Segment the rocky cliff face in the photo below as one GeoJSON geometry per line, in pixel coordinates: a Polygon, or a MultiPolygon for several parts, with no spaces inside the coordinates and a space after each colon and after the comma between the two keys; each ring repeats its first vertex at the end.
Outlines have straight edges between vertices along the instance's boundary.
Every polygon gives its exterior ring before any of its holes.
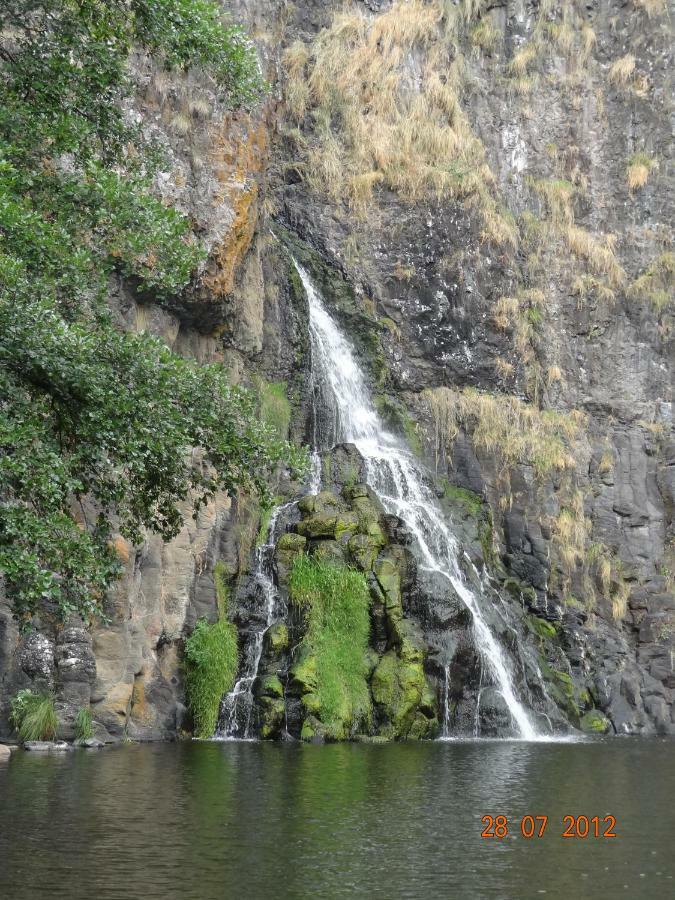
{"type": "MultiPolygon", "coordinates": [[[[111,299],[122,327],[151,329],[181,353],[225,361],[236,381],[261,376],[287,385],[293,408],[292,431],[297,440],[309,437],[307,304],[293,276],[288,247],[303,259],[362,356],[383,415],[409,438],[436,476],[476,562],[487,564],[502,594],[524,610],[550,688],[565,716],[576,725],[588,710],[600,710],[616,732],[672,734],[675,541],[672,522],[675,465],[672,417],[673,258],[668,74],[672,61],[671,12],[658,0],[569,3],[397,1],[328,3],[243,0],[232,6],[257,40],[271,86],[270,98],[256,113],[229,115],[197,74],[170,81],[145,58],[134,62],[140,88],[135,114],[169,147],[171,164],[157,189],[191,216],[213,250],[190,293],[160,307],[125,284],[112,286],[111,299]]],[[[223,560],[234,592],[243,585],[259,514],[247,499],[221,497],[168,546],[150,537],[142,548],[118,545],[127,573],[109,600],[110,625],[89,631],[77,623],[20,638],[0,601],[0,727],[6,727],[6,703],[17,688],[33,683],[57,688],[64,723],[88,700],[103,734],[147,739],[172,737],[185,725],[180,660],[183,639],[199,616],[216,617],[214,566],[223,560]]],[[[424,613],[404,599],[405,617],[424,621],[424,613]]]]}

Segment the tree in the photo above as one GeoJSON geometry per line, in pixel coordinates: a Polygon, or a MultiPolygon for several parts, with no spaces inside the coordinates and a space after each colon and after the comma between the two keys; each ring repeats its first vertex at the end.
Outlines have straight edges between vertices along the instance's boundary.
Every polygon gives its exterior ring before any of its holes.
{"type": "Polygon", "coordinates": [[[173,354],[157,339],[116,330],[105,304],[109,276],[115,269],[161,297],[182,291],[205,252],[192,235],[187,220],[153,196],[150,188],[155,152],[123,118],[120,102],[132,88],[127,70],[128,51],[138,43],[160,55],[168,66],[204,65],[212,71],[230,104],[250,103],[262,89],[255,54],[240,28],[222,23],[219,5],[206,0],[7,0],[0,11],[0,566],[18,618],[27,625],[36,613],[48,611],[64,619],[73,611],[88,617],[100,613],[103,596],[119,568],[110,540],[114,527],[135,542],[147,527],[170,539],[183,525],[178,504],[191,496],[195,512],[219,489],[233,491],[241,485],[266,493],[265,475],[282,459],[301,466],[302,455],[259,422],[252,396],[229,384],[222,366],[198,366],[173,354]],[[199,448],[200,464],[192,464],[191,448],[199,448]],[[84,511],[96,508],[95,522],[84,511]]]}

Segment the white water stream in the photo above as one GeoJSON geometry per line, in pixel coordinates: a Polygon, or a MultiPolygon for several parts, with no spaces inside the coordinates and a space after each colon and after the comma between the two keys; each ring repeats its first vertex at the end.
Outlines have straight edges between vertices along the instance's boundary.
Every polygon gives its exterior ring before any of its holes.
{"type": "MultiPolygon", "coordinates": [[[[305,270],[296,261],[296,266],[308,297],[314,374],[321,379],[332,414],[332,444],[353,443],[365,459],[367,480],[387,511],[400,517],[415,536],[424,568],[447,579],[472,615],[475,643],[492,675],[521,738],[534,739],[540,737],[515,691],[512,667],[486,621],[477,598],[466,582],[459,565],[457,547],[435,496],[426,484],[421,468],[411,452],[399,438],[387,431],[375,408],[363,374],[350,345],[329,313],[305,270]]],[[[446,688],[444,730],[446,737],[449,724],[446,688]]]]}

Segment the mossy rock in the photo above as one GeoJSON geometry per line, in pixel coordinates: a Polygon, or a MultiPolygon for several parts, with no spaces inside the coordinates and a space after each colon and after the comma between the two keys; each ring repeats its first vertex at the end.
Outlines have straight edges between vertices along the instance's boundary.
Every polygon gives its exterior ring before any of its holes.
{"type": "Polygon", "coordinates": [[[398,655],[404,662],[420,662],[424,659],[423,639],[418,626],[410,619],[397,618],[390,623],[392,628],[392,636],[396,646],[398,655]]]}
{"type": "Polygon", "coordinates": [[[536,604],[537,599],[536,592],[532,586],[524,583],[513,577],[507,577],[504,582],[504,587],[511,595],[515,599],[520,600],[522,596],[530,605],[536,604]]]}
{"type": "Polygon", "coordinates": [[[551,639],[557,637],[557,632],[555,626],[549,622],[536,616],[530,616],[528,621],[533,632],[543,639],[551,639]]]}
{"type": "Polygon", "coordinates": [[[295,559],[304,552],[307,541],[304,536],[292,532],[288,532],[281,536],[277,542],[275,550],[275,557],[279,582],[283,584],[286,582],[290,568],[291,568],[295,559]]]}
{"type": "Polygon", "coordinates": [[[421,662],[409,663],[398,658],[393,649],[383,655],[372,676],[371,689],[373,699],[379,708],[380,714],[387,720],[395,737],[406,737],[412,725],[425,688],[425,677],[421,662]]]}
{"type": "Polygon", "coordinates": [[[298,534],[310,538],[317,538],[322,537],[331,538],[335,537],[337,516],[335,512],[323,512],[315,514],[303,520],[296,526],[298,534]]]}
{"type": "Polygon", "coordinates": [[[311,515],[319,513],[335,512],[343,507],[339,499],[334,493],[328,491],[322,491],[317,494],[307,494],[298,501],[298,509],[305,515],[311,515]]]}
{"type": "Polygon", "coordinates": [[[384,735],[377,735],[357,734],[353,736],[352,740],[357,743],[379,745],[390,743],[390,739],[384,735]]]}
{"type": "Polygon", "coordinates": [[[314,716],[319,717],[321,712],[321,704],[320,697],[316,694],[312,692],[302,694],[302,703],[306,711],[314,716]]]}
{"type": "Polygon", "coordinates": [[[575,689],[574,687],[574,683],[571,677],[568,673],[557,670],[551,670],[553,676],[563,692],[568,698],[573,698],[575,689]]]}
{"type": "Polygon", "coordinates": [[[268,675],[261,679],[260,688],[260,695],[275,698],[283,698],[284,691],[282,682],[277,675],[268,675]]]}
{"type": "Polygon", "coordinates": [[[470,490],[456,486],[444,479],[442,484],[443,488],[444,498],[449,501],[452,505],[458,506],[463,513],[473,518],[477,519],[482,517],[484,511],[485,501],[480,495],[470,490]]]}
{"type": "Polygon", "coordinates": [[[264,637],[265,650],[268,655],[277,655],[282,653],[288,648],[289,642],[289,635],[287,626],[284,623],[281,622],[272,624],[267,630],[264,637]]]}
{"type": "Polygon", "coordinates": [[[350,537],[347,547],[350,556],[363,571],[371,571],[381,547],[377,540],[366,534],[355,534],[350,537]]]}
{"type": "Polygon", "coordinates": [[[587,734],[607,734],[611,728],[611,724],[607,717],[598,710],[593,709],[581,717],[579,724],[580,729],[587,734]]]}
{"type": "Polygon", "coordinates": [[[419,709],[426,717],[431,719],[436,717],[438,712],[438,700],[436,691],[426,678],[425,683],[419,705],[419,709]]]}
{"type": "Polygon", "coordinates": [[[267,696],[261,697],[259,706],[260,712],[260,736],[263,740],[276,736],[285,720],[285,704],[283,699],[267,696]]]}
{"type": "Polygon", "coordinates": [[[402,616],[401,591],[401,576],[398,561],[391,557],[382,555],[376,560],[373,570],[380,586],[385,596],[385,603],[388,613],[393,612],[402,616]]]}
{"type": "Polygon", "coordinates": [[[347,485],[343,488],[343,496],[349,501],[357,501],[361,499],[366,499],[370,501],[371,494],[368,485],[361,483],[357,484],[347,485]]]}
{"type": "Polygon", "coordinates": [[[359,519],[355,512],[346,512],[341,514],[336,518],[335,533],[336,540],[345,537],[345,538],[354,533],[359,527],[359,519]]]}
{"type": "Polygon", "coordinates": [[[437,718],[433,717],[431,719],[418,710],[414,718],[406,737],[410,740],[430,740],[436,737],[439,731],[439,724],[437,718]]]}
{"type": "Polygon", "coordinates": [[[310,553],[316,559],[334,564],[335,565],[340,565],[345,563],[345,554],[341,545],[337,542],[333,540],[328,539],[312,542],[310,546],[310,553]]]}
{"type": "Polygon", "coordinates": [[[301,695],[315,692],[317,685],[317,660],[315,656],[301,653],[299,657],[293,664],[290,670],[291,680],[289,686],[293,693],[301,695]]]}

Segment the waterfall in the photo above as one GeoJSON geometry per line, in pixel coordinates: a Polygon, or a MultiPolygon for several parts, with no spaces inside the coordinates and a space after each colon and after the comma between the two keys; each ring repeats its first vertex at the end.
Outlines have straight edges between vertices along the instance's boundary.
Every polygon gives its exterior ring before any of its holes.
{"type": "Polygon", "coordinates": [[[256,602],[264,617],[263,626],[249,634],[240,675],[232,690],[222,699],[216,737],[223,739],[249,739],[254,699],[253,691],[263,652],[264,637],[270,626],[284,617],[273,575],[273,560],[277,526],[281,513],[290,506],[291,502],[276,507],[271,515],[264,543],[256,547],[253,574],[253,586],[256,602]]]}
{"type": "MultiPolygon", "coordinates": [[[[476,647],[493,677],[521,737],[535,740],[537,733],[515,691],[512,667],[486,621],[477,597],[467,584],[459,564],[456,542],[447,525],[435,495],[427,485],[420,465],[402,441],[386,429],[376,410],[364,377],[350,345],[327,310],[306,271],[296,262],[296,267],[305,289],[309,303],[313,374],[322,397],[324,418],[330,410],[329,433],[322,435],[325,444],[352,443],[357,447],[365,461],[367,481],[387,512],[397,515],[405,522],[415,538],[421,562],[425,569],[447,580],[471,614],[476,647]]],[[[444,730],[448,728],[447,687],[445,694],[444,730]]]]}

